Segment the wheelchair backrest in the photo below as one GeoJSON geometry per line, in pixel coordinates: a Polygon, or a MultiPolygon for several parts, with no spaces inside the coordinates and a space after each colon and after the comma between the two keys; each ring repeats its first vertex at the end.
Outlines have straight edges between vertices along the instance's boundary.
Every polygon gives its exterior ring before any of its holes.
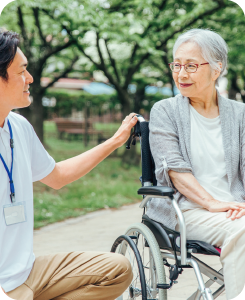
{"type": "Polygon", "coordinates": [[[141,115],[137,115],[138,119],[138,121],[134,128],[133,137],[129,140],[128,145],[129,145],[128,149],[130,148],[130,144],[133,138],[137,136],[140,138],[141,148],[142,172],[142,186],[148,186],[152,185],[156,186],[157,184],[156,178],[155,175],[155,164],[151,153],[149,141],[149,122],[145,121],[145,120],[141,115]]]}

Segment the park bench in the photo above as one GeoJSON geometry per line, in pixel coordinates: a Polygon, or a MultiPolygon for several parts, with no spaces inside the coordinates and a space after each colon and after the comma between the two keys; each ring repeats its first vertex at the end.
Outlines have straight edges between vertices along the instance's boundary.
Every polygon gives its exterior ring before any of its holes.
{"type": "Polygon", "coordinates": [[[103,135],[103,131],[94,129],[93,124],[90,119],[87,122],[83,121],[76,121],[63,118],[55,118],[54,121],[56,124],[60,139],[64,139],[65,134],[70,140],[72,136],[78,137],[79,135],[83,137],[83,136],[89,140],[90,136],[92,136],[97,135],[98,143],[99,143],[104,139],[103,135]]]}

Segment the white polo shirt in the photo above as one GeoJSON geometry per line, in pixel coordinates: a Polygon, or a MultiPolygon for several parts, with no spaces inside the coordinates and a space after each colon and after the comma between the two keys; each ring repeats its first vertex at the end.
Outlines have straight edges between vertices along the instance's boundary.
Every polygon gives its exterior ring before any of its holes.
{"type": "Polygon", "coordinates": [[[16,202],[26,202],[26,209],[27,221],[22,223],[6,226],[3,211],[3,206],[11,204],[10,197],[10,189],[9,178],[1,160],[0,163],[0,208],[1,212],[0,217],[0,284],[7,293],[25,282],[31,271],[35,258],[33,251],[33,222],[34,218],[33,207],[33,182],[41,180],[51,173],[55,166],[55,161],[47,152],[42,145],[30,123],[23,117],[11,111],[5,121],[3,128],[0,127],[0,152],[10,170],[11,160],[10,135],[7,123],[9,118],[13,132],[14,144],[13,181],[14,181],[16,202]]]}

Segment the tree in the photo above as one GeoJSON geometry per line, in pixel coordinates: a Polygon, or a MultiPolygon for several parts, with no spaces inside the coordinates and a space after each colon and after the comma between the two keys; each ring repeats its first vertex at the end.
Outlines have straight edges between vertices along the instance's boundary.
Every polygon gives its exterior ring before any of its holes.
{"type": "MultiPolygon", "coordinates": [[[[34,76],[35,81],[32,87],[32,93],[34,100],[31,110],[31,121],[41,139],[43,138],[42,124],[43,118],[41,100],[46,88],[40,85],[40,77],[48,73],[48,66],[50,62],[64,61],[65,68],[61,71],[59,67],[49,87],[59,78],[65,76],[73,70],[78,57],[75,49],[77,49],[90,70],[99,70],[103,72],[110,84],[114,86],[118,94],[124,115],[128,114],[134,108],[138,109],[144,97],[144,85],[151,83],[154,78],[165,83],[173,80],[167,64],[171,58],[171,51],[175,38],[184,31],[193,27],[204,26],[208,24],[214,29],[219,27],[218,32],[222,32],[222,26],[228,27],[225,15],[233,14],[233,21],[235,25],[235,16],[237,12],[237,5],[227,0],[179,0],[177,4],[175,0],[132,0],[128,1],[118,0],[65,0],[61,2],[55,1],[39,0],[32,3],[30,0],[18,0],[8,5],[2,13],[1,24],[8,28],[21,32],[22,38],[22,47],[30,62],[29,69],[34,76]],[[137,84],[136,94],[130,93],[129,85],[133,83],[137,84]],[[161,75],[155,76],[151,74],[157,71],[161,75]],[[18,16],[16,23],[14,16],[18,16]]],[[[239,77],[236,81],[239,86],[243,72],[240,72],[239,77]]]]}
{"type": "Polygon", "coordinates": [[[236,94],[240,92],[243,102],[245,102],[245,67],[244,69],[245,54],[244,50],[245,44],[245,38],[244,34],[245,30],[245,19],[244,14],[241,8],[235,3],[229,2],[223,10],[214,15],[210,16],[210,18],[202,20],[202,24],[201,25],[212,29],[220,34],[224,38],[228,45],[229,50],[228,55],[228,71],[226,76],[228,79],[228,83],[229,99],[236,99],[236,94]]]}
{"type": "Polygon", "coordinates": [[[225,7],[225,0],[199,1],[194,0],[186,1],[162,0],[140,0],[125,1],[113,0],[105,2],[101,1],[90,1],[73,1],[73,7],[73,11],[69,10],[69,4],[67,1],[67,6],[59,11],[58,17],[54,12],[46,11],[47,15],[54,21],[59,22],[63,27],[70,39],[74,41],[77,47],[84,56],[99,70],[103,71],[105,75],[117,91],[123,108],[124,115],[128,114],[132,108],[132,98],[128,90],[129,84],[133,82],[135,75],[140,72],[144,62],[151,59],[160,60],[166,65],[166,48],[168,43],[175,35],[196,24],[200,19],[211,15],[225,7]],[[91,39],[85,39],[89,34],[91,39]],[[119,45],[124,50],[120,51],[119,45]],[[75,4],[78,9],[74,9],[75,4]]]}
{"type": "Polygon", "coordinates": [[[34,81],[30,89],[33,100],[32,105],[28,108],[21,110],[21,113],[29,119],[41,141],[43,141],[43,112],[42,99],[46,90],[50,87],[60,78],[64,77],[72,70],[74,65],[78,59],[78,56],[74,53],[71,58],[69,58],[63,70],[48,83],[45,87],[41,85],[41,78],[45,71],[51,58],[56,55],[65,55],[64,51],[73,45],[74,41],[61,35],[62,28],[60,29],[57,24],[51,21],[41,10],[46,7],[47,1],[42,2],[42,4],[36,2],[33,6],[31,1],[17,1],[8,5],[4,10],[1,17],[1,26],[3,26],[7,29],[16,31],[21,34],[21,38],[20,47],[28,59],[28,68],[34,79],[34,81]]]}

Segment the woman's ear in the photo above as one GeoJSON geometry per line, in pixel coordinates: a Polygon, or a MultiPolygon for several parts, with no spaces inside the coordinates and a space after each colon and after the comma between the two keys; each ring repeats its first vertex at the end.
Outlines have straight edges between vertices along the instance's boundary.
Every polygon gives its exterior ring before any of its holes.
{"type": "Polygon", "coordinates": [[[220,62],[218,62],[219,70],[215,69],[214,71],[213,69],[213,76],[212,77],[213,81],[216,81],[217,79],[220,75],[222,68],[222,63],[220,62]]]}

